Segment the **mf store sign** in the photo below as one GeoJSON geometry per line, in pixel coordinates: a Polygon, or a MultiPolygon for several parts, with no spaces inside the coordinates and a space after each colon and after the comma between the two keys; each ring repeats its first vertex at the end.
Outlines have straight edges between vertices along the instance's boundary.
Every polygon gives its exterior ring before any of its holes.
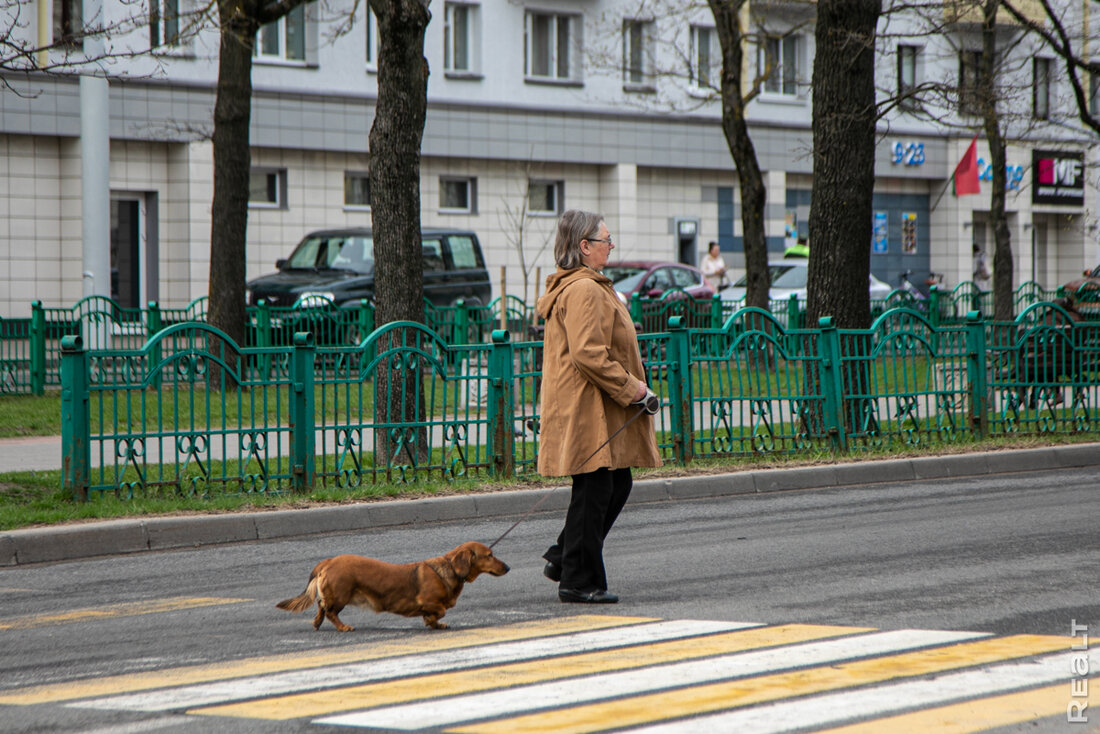
{"type": "Polygon", "coordinates": [[[1083,153],[1076,153],[1061,151],[1045,151],[1033,150],[1033,159],[1032,202],[1038,204],[1049,204],[1079,206],[1084,206],[1084,174],[1083,153]]]}

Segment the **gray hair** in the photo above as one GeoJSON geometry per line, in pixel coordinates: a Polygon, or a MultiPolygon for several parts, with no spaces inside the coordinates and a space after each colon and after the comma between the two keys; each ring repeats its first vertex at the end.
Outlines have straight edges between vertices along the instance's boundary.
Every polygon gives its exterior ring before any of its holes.
{"type": "Polygon", "coordinates": [[[603,216],[596,213],[579,210],[567,210],[561,217],[558,224],[554,250],[555,264],[562,269],[574,269],[583,265],[580,242],[585,239],[591,239],[599,236],[599,226],[604,220],[603,216]]]}

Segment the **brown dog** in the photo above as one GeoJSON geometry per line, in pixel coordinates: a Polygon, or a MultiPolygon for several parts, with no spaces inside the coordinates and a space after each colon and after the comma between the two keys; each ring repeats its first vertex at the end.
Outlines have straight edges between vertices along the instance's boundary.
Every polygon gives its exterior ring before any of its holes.
{"type": "Polygon", "coordinates": [[[302,612],[317,602],[317,613],[312,623],[317,630],[326,616],[338,630],[347,632],[355,629],[339,620],[338,613],[349,605],[410,617],[422,616],[427,626],[437,629],[446,629],[447,625],[439,621],[456,602],[466,582],[471,582],[484,572],[498,577],[509,572],[509,567],[494,556],[488,546],[475,542],[467,542],[444,555],[413,563],[398,565],[356,555],[342,555],[321,561],[313,570],[305,591],[296,597],[279,602],[276,607],[293,612],[302,612]]]}

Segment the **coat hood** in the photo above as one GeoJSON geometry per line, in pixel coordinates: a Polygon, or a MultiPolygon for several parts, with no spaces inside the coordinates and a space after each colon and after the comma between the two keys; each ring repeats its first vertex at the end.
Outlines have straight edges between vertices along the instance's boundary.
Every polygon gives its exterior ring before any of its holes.
{"type": "Polygon", "coordinates": [[[547,277],[546,282],[546,289],[544,295],[539,298],[536,305],[537,313],[544,319],[548,319],[557,300],[566,286],[583,279],[589,279],[605,284],[611,291],[611,280],[601,273],[586,266],[566,270],[560,269],[547,277]]]}

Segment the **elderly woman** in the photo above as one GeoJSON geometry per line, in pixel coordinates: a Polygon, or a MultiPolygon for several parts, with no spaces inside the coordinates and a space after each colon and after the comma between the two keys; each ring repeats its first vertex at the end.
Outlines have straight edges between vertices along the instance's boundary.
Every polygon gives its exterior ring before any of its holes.
{"type": "Polygon", "coordinates": [[[558,594],[562,602],[589,603],[616,603],[619,597],[609,592],[603,561],[603,542],[628,498],[632,485],[630,466],[652,467],[661,465],[651,416],[646,415],[629,422],[644,410],[656,411],[656,396],[648,389],[632,318],[613,290],[611,280],[601,273],[615,244],[601,215],[571,209],[563,214],[558,225],[554,253],[558,270],[547,279],[545,295],[538,300],[537,309],[545,323],[541,394],[541,421],[538,469],[543,476],[572,476],[572,493],[564,527],[555,543],[545,552],[545,576],[560,583],[558,594]]]}

